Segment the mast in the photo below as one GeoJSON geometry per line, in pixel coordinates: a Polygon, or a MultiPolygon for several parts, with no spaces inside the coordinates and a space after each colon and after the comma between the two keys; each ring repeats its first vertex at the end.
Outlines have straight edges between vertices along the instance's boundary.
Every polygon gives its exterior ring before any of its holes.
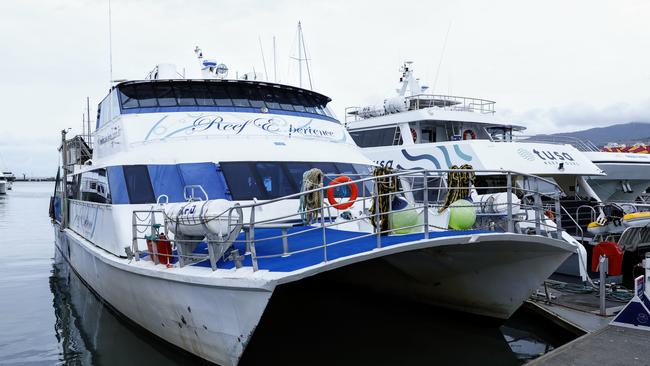
{"type": "Polygon", "coordinates": [[[87,110],[86,114],[87,118],[87,142],[90,147],[91,145],[91,128],[90,109],[89,98],[87,95],[87,110]]]}
{"type": "Polygon", "coordinates": [[[274,82],[277,82],[277,77],[276,58],[276,38],[277,37],[273,36],[273,68],[274,78],[274,82]]]}
{"type": "Polygon", "coordinates": [[[302,87],[302,50],[301,46],[302,42],[301,43],[302,35],[301,37],[302,33],[301,23],[299,20],[298,25],[298,53],[299,73],[299,85],[301,89],[302,87]]]}
{"type": "Polygon", "coordinates": [[[290,57],[293,59],[298,61],[299,85],[302,89],[303,85],[302,68],[302,62],[305,61],[306,68],[309,84],[309,88],[313,89],[310,71],[309,66],[309,60],[307,57],[307,52],[303,34],[302,29],[301,23],[299,20],[298,25],[297,35],[298,49],[298,53],[297,57],[290,57]]]}

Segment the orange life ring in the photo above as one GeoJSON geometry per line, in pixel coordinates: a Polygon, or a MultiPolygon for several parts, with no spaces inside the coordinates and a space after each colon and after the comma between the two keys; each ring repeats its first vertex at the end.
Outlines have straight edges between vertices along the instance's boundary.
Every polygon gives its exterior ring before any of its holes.
{"type": "Polygon", "coordinates": [[[470,129],[466,129],[463,133],[463,140],[474,139],[476,139],[476,134],[474,131],[470,129]]]}
{"type": "Polygon", "coordinates": [[[411,128],[411,133],[414,144],[415,143],[417,139],[417,131],[415,129],[411,128]]]}
{"type": "Polygon", "coordinates": [[[553,220],[555,219],[555,215],[553,211],[549,209],[548,208],[545,212],[545,217],[546,215],[549,219],[553,220]]]}
{"type": "MultiPolygon", "coordinates": [[[[355,202],[358,196],[358,188],[356,184],[349,184],[350,188],[351,194],[347,202],[343,202],[339,203],[334,196],[334,187],[328,188],[327,193],[329,203],[334,207],[339,210],[343,210],[348,208],[352,206],[355,202]]],[[[342,183],[350,182],[353,180],[347,176],[339,176],[334,179],[328,184],[330,186],[342,183]]]]}

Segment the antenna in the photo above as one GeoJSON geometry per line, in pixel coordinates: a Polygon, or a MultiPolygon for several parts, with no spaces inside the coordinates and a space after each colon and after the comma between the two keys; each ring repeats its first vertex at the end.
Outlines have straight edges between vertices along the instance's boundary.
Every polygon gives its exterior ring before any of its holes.
{"type": "Polygon", "coordinates": [[[108,0],[108,19],[109,25],[108,23],[109,33],[109,82],[110,86],[112,86],[113,78],[112,55],[112,27],[111,6],[111,0],[108,0]]]}
{"type": "Polygon", "coordinates": [[[273,39],[273,66],[274,78],[274,82],[277,82],[277,76],[276,57],[276,38],[274,34],[273,39]]]}
{"type": "Polygon", "coordinates": [[[89,98],[87,95],[87,114],[86,112],[87,118],[87,127],[88,139],[87,141],[89,145],[91,144],[90,139],[91,141],[91,128],[90,111],[90,107],[89,98]]]}
{"type": "Polygon", "coordinates": [[[307,54],[303,35],[302,30],[301,22],[299,20],[298,25],[297,35],[298,49],[298,57],[290,57],[293,59],[298,61],[299,69],[299,85],[302,89],[302,62],[305,61],[308,76],[309,84],[310,89],[314,89],[313,88],[309,66],[309,59],[307,58],[307,54]]]}
{"type": "Polygon", "coordinates": [[[439,63],[437,69],[436,74],[432,88],[431,94],[435,94],[436,87],[440,69],[444,55],[449,34],[451,26],[451,20],[448,25],[448,27],[444,41],[443,46],[443,48],[440,56],[439,63]]]}
{"type": "Polygon", "coordinates": [[[265,60],[263,49],[262,45],[261,36],[258,36],[259,43],[260,47],[261,55],[263,63],[264,71],[266,79],[268,80],[268,75],[265,60]]]}

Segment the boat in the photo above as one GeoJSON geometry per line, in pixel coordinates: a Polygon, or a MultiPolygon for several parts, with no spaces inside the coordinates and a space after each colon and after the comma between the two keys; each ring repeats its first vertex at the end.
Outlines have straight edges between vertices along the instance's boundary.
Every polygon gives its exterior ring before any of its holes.
{"type": "Polygon", "coordinates": [[[9,189],[10,185],[10,183],[7,179],[3,173],[0,173],[0,194],[6,194],[9,189]]]}
{"type": "Polygon", "coordinates": [[[2,172],[7,183],[7,190],[12,190],[13,184],[14,181],[15,183],[16,178],[14,174],[13,173],[9,171],[4,171],[6,172],[2,172]]]}
{"type": "MultiPolygon", "coordinates": [[[[85,283],[116,311],[152,334],[205,360],[224,365],[237,365],[263,316],[298,284],[313,280],[356,286],[361,292],[376,293],[498,319],[507,319],[551,272],[575,251],[556,228],[548,225],[541,206],[524,209],[513,193],[516,187],[507,183],[500,195],[486,196],[482,207],[460,200],[445,203],[452,192],[464,192],[467,186],[443,187],[430,184],[444,176],[461,177],[481,171],[449,169],[393,171],[379,167],[366,157],[327,106],[331,99],[312,90],[255,79],[227,79],[228,67],[203,55],[197,47],[201,78],[184,79],[172,64],[157,65],[145,79],[117,82],[98,106],[98,118],[90,142],[80,135],[69,139],[64,129],[61,138],[61,165],[50,206],[56,249],[85,283]],[[515,232],[520,225],[532,225],[529,232],[515,232]],[[398,182],[411,182],[407,190],[398,182]]],[[[525,173],[516,177],[530,186],[528,196],[559,204],[559,187],[554,183],[525,173]]],[[[511,178],[515,173],[498,168],[491,176],[511,178]]]]}
{"type": "MultiPolygon", "coordinates": [[[[522,136],[526,127],[501,121],[495,112],[495,102],[478,98],[431,94],[415,75],[413,62],[408,61],[401,68],[396,93],[377,105],[361,107],[355,106],[346,108],[345,124],[353,139],[362,147],[365,154],[378,164],[403,169],[448,169],[454,166],[470,165],[475,169],[496,170],[503,169],[542,177],[558,185],[564,194],[558,211],[563,213],[560,229],[565,231],[564,239],[573,245],[577,254],[559,271],[587,279],[587,254],[580,242],[587,242],[584,226],[597,218],[577,218],[576,210],[584,205],[590,205],[588,209],[601,210],[596,205],[603,202],[588,182],[592,177],[601,178],[605,174],[590,158],[570,144],[563,144],[532,141],[522,136]]],[[[477,176],[477,183],[492,188],[475,190],[477,194],[492,193],[506,183],[504,177],[488,174],[477,176]]],[[[514,176],[513,183],[522,189],[528,188],[514,176]]],[[[543,189],[543,183],[538,188],[543,189]]]]}
{"type": "Polygon", "coordinates": [[[638,144],[630,147],[611,143],[601,149],[590,141],[586,141],[570,136],[550,136],[540,135],[529,138],[536,141],[545,141],[572,145],[582,152],[607,175],[591,176],[588,180],[590,185],[603,202],[638,202],[640,197],[644,196],[646,189],[650,188],[650,156],[646,147],[638,144]]]}

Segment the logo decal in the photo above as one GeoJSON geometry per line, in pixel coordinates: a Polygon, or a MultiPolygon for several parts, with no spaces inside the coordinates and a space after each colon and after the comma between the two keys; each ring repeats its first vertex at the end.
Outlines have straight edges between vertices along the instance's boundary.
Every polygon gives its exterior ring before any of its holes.
{"type": "Polygon", "coordinates": [[[517,151],[518,154],[524,159],[530,161],[534,161],[535,159],[535,155],[534,157],[533,153],[528,150],[523,148],[519,148],[517,151]]]}

